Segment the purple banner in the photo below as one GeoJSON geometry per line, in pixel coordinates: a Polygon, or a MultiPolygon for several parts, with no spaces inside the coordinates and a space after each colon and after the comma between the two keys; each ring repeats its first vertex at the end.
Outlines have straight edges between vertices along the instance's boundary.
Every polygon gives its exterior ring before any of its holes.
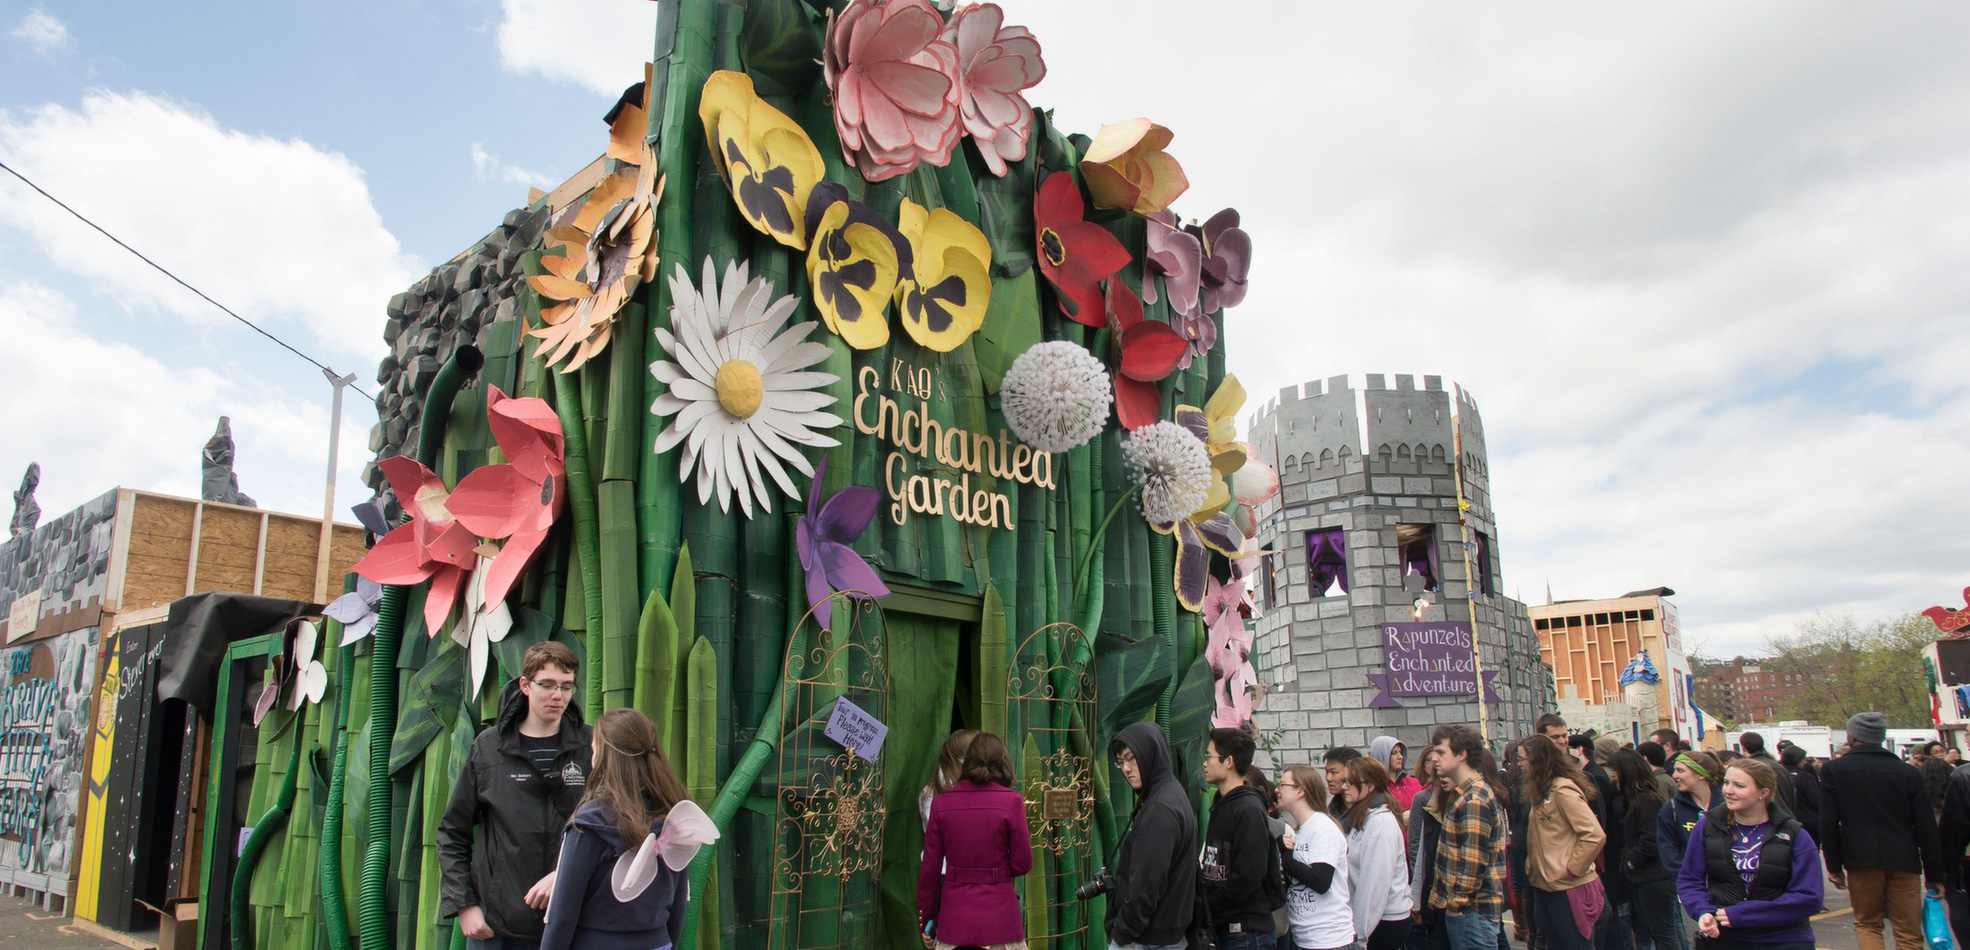
{"type": "MultiPolygon", "coordinates": [[[[1420,622],[1416,623],[1386,623],[1382,626],[1385,672],[1367,674],[1367,679],[1381,689],[1369,705],[1376,708],[1399,707],[1396,696],[1476,696],[1480,681],[1473,652],[1472,625],[1464,622],[1420,622]]],[[[1491,690],[1491,680],[1496,671],[1486,669],[1481,676],[1486,702],[1500,702],[1499,697],[1491,690]]]]}

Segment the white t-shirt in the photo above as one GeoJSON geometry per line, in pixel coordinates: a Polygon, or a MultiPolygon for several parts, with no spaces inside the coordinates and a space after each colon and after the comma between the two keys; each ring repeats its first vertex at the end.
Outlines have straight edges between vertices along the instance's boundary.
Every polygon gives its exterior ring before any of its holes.
{"type": "Polygon", "coordinates": [[[1319,893],[1289,876],[1288,914],[1295,946],[1307,950],[1328,950],[1351,945],[1356,937],[1349,903],[1348,854],[1346,837],[1334,821],[1325,814],[1315,813],[1296,830],[1293,858],[1303,864],[1327,864],[1335,868],[1332,884],[1326,894],[1319,893]]]}

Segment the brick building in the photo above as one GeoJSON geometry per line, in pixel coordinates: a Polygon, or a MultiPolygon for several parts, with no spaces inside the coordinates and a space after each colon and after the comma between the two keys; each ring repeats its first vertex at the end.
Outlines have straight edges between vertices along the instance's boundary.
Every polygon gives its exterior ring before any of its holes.
{"type": "Polygon", "coordinates": [[[1811,681],[1812,673],[1778,670],[1768,667],[1769,660],[1739,656],[1729,660],[1693,660],[1693,674],[1696,680],[1695,694],[1698,705],[1719,719],[1729,723],[1743,724],[1772,722],[1782,718],[1780,711],[1788,694],[1811,681]]]}

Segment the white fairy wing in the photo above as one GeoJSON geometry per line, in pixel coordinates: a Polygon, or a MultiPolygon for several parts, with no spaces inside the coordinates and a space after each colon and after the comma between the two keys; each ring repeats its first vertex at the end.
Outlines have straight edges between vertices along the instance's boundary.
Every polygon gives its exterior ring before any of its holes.
{"type": "Polygon", "coordinates": [[[612,873],[612,888],[617,901],[628,903],[642,894],[656,878],[658,856],[660,848],[658,836],[650,833],[639,847],[620,856],[612,873]]]}
{"type": "Polygon", "coordinates": [[[700,847],[716,842],[720,836],[719,831],[706,813],[694,802],[686,800],[671,808],[656,842],[666,865],[673,871],[684,871],[695,857],[700,847]]]}

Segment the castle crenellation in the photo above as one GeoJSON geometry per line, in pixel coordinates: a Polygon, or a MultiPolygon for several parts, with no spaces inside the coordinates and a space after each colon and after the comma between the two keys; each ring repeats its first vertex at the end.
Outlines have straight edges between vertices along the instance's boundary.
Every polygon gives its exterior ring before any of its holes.
{"type": "Polygon", "coordinates": [[[1415,749],[1437,723],[1476,721],[1475,697],[1403,697],[1401,707],[1370,708],[1378,689],[1367,677],[1384,671],[1383,624],[1415,621],[1418,595],[1429,600],[1423,619],[1469,621],[1502,701],[1489,709],[1494,735],[1516,735],[1542,710],[1551,681],[1524,606],[1503,596],[1481,421],[1475,399],[1460,387],[1446,390],[1441,376],[1367,373],[1358,391],[1344,374],[1285,388],[1250,419],[1254,448],[1281,476],[1282,493],[1260,511],[1260,541],[1272,552],[1262,567],[1255,659],[1263,681],[1275,684],[1257,718],[1279,760],[1310,761],[1333,744],[1363,745],[1375,735],[1391,733],[1415,749]],[[1311,590],[1309,538],[1316,532],[1337,532],[1345,542],[1348,589],[1311,590]],[[1430,550],[1434,579],[1427,581],[1404,554],[1430,550]],[[1459,524],[1459,472],[1466,509],[1459,524]],[[1472,571],[1465,569],[1467,525],[1472,571]]]}

